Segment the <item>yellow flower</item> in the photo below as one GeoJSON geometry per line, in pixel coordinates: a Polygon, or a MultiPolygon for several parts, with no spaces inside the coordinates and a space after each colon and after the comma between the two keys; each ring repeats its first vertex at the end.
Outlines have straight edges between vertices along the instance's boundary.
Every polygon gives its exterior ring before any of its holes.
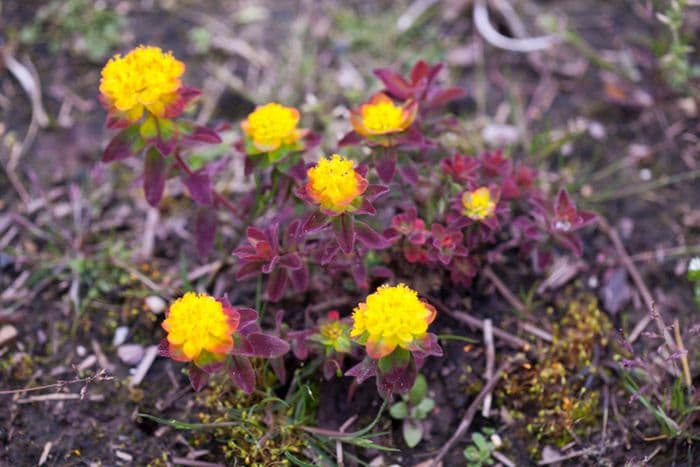
{"type": "Polygon", "coordinates": [[[408,101],[402,106],[397,105],[386,95],[382,93],[377,93],[367,103],[352,111],[351,116],[351,122],[355,131],[361,135],[368,137],[385,135],[403,132],[412,124],[416,117],[417,109],[417,105],[412,101],[408,101]]]}
{"type": "Polygon", "coordinates": [[[141,45],[122,57],[119,53],[111,58],[102,70],[100,86],[102,97],[109,109],[113,109],[130,122],[134,122],[140,119],[145,109],[159,118],[168,118],[169,108],[180,100],[178,92],[181,87],[180,78],[185,70],[185,65],[173,57],[171,52],[165,53],[158,47],[141,45]]]}
{"type": "Polygon", "coordinates": [[[350,335],[365,345],[368,355],[375,360],[390,354],[398,347],[410,350],[417,340],[423,339],[426,335],[429,324],[434,320],[436,312],[432,306],[419,299],[417,293],[404,284],[393,286],[384,285],[378,288],[376,292],[368,296],[365,303],[361,303],[353,310],[353,327],[350,335]]]}
{"type": "Polygon", "coordinates": [[[353,201],[363,194],[367,187],[367,180],[355,170],[353,161],[334,153],[330,159],[321,158],[315,166],[309,169],[307,173],[309,181],[306,187],[306,193],[323,208],[338,213],[354,210],[353,201]]]}
{"type": "Polygon", "coordinates": [[[166,332],[170,355],[174,359],[180,361],[208,362],[224,359],[226,354],[232,349],[234,344],[232,335],[237,329],[240,317],[236,311],[224,306],[221,302],[208,295],[189,292],[182,297],[178,299],[170,306],[167,318],[161,325],[166,332]]]}
{"type": "Polygon", "coordinates": [[[481,187],[473,191],[463,193],[462,198],[463,214],[468,217],[477,220],[483,220],[493,215],[496,207],[496,202],[493,198],[488,187],[481,187]]]}
{"type": "Polygon", "coordinates": [[[297,127],[300,117],[298,110],[294,108],[281,105],[273,102],[257,107],[240,126],[256,150],[261,153],[274,151],[282,146],[294,144],[306,134],[306,130],[298,129],[297,127]]]}
{"type": "Polygon", "coordinates": [[[323,320],[319,326],[319,336],[318,340],[325,346],[337,352],[344,353],[349,352],[351,345],[348,334],[349,334],[350,325],[346,322],[339,319],[338,311],[330,311],[328,315],[327,319],[323,320]]]}

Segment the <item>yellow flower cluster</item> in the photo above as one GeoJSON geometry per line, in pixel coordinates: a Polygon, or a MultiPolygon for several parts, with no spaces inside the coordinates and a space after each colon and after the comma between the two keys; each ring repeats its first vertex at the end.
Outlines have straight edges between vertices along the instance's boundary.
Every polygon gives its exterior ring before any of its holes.
{"type": "Polygon", "coordinates": [[[496,202],[491,195],[489,188],[485,187],[481,187],[471,192],[465,192],[462,196],[463,214],[471,219],[482,220],[487,218],[494,214],[496,206],[496,202]]]}
{"type": "Polygon", "coordinates": [[[159,118],[163,118],[166,114],[169,105],[178,100],[178,91],[181,87],[180,78],[185,70],[185,65],[173,57],[172,52],[165,53],[158,47],[141,45],[124,56],[117,54],[107,62],[101,73],[100,92],[109,107],[115,109],[129,121],[134,122],[140,119],[145,109],[159,118]]]}
{"type": "Polygon", "coordinates": [[[239,318],[238,314],[232,310],[225,310],[221,302],[208,295],[189,292],[182,297],[173,302],[169,309],[167,318],[162,324],[163,329],[167,332],[167,340],[170,345],[170,351],[172,358],[182,361],[193,361],[198,359],[204,351],[222,359],[233,346],[233,340],[232,335],[237,329],[239,318]]]}
{"type": "Polygon", "coordinates": [[[356,132],[367,137],[378,136],[403,132],[412,124],[416,117],[417,107],[411,101],[402,106],[397,105],[386,95],[382,93],[377,93],[367,103],[360,106],[358,110],[354,110],[351,115],[351,122],[356,132]]]}
{"type": "Polygon", "coordinates": [[[241,128],[248,137],[255,148],[260,152],[269,152],[277,149],[284,145],[294,144],[306,133],[297,127],[300,117],[298,110],[294,108],[281,105],[273,102],[257,107],[241,124],[241,128]]]}
{"type": "Polygon", "coordinates": [[[412,344],[426,336],[428,325],[434,320],[436,312],[433,307],[419,299],[417,293],[404,284],[393,286],[384,285],[378,288],[376,292],[368,296],[365,303],[361,303],[353,310],[353,326],[350,336],[358,339],[365,344],[369,356],[374,359],[378,359],[390,354],[398,347],[405,349],[410,349],[412,344]]]}
{"type": "Polygon", "coordinates": [[[321,158],[315,166],[309,169],[307,173],[309,180],[306,188],[307,194],[323,208],[338,213],[353,210],[352,202],[364,192],[367,186],[367,181],[355,170],[353,161],[334,153],[330,159],[321,158]]]}

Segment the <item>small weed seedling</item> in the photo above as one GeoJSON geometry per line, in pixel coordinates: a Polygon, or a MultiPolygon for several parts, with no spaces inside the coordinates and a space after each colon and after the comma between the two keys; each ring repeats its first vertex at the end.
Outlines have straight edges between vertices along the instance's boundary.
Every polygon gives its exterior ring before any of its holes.
{"type": "Polygon", "coordinates": [[[472,444],[468,446],[465,449],[463,453],[469,467],[480,467],[488,465],[493,465],[492,453],[496,450],[496,444],[489,440],[483,435],[494,435],[494,429],[485,428],[482,433],[478,432],[472,433],[472,444]]]}
{"type": "Polygon", "coordinates": [[[424,376],[419,373],[412,388],[408,393],[401,396],[402,400],[394,404],[390,409],[390,415],[397,420],[402,420],[402,431],[404,440],[409,447],[413,448],[422,440],[424,428],[422,422],[432,410],[435,405],[434,400],[427,395],[428,385],[424,376]]]}

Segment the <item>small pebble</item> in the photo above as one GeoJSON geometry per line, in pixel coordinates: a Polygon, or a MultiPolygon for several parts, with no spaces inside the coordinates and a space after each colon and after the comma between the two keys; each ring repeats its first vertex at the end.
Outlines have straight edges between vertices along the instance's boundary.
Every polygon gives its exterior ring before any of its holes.
{"type": "Polygon", "coordinates": [[[11,325],[5,325],[0,328],[0,347],[4,346],[12,341],[17,337],[18,333],[17,329],[11,325]]]}
{"type": "Polygon", "coordinates": [[[163,312],[166,307],[166,303],[162,298],[158,296],[153,295],[149,296],[145,299],[145,303],[149,310],[155,314],[159,314],[163,312]]]}
{"type": "Polygon", "coordinates": [[[122,451],[116,450],[115,455],[120,459],[126,462],[129,462],[133,461],[133,456],[127,453],[122,451]]]}
{"type": "Polygon", "coordinates": [[[591,121],[588,126],[588,130],[591,137],[597,140],[603,140],[606,136],[606,132],[605,128],[601,123],[596,121],[591,121]]]}
{"type": "Polygon", "coordinates": [[[117,347],[117,355],[121,361],[128,365],[135,365],[139,363],[142,359],[144,355],[144,349],[142,345],[136,344],[127,344],[117,347]]]}
{"type": "Polygon", "coordinates": [[[83,357],[87,354],[87,350],[84,346],[80,345],[76,347],[76,352],[79,357],[83,357]]]}
{"type": "Polygon", "coordinates": [[[129,332],[129,328],[125,326],[118,326],[115,331],[112,343],[114,347],[118,347],[125,342],[129,332]]]}

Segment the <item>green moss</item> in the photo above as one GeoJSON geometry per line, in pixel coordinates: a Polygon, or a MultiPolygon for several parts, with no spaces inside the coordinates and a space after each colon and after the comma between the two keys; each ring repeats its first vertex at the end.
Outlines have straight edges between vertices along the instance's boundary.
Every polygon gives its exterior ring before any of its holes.
{"type": "Polygon", "coordinates": [[[227,461],[255,467],[291,465],[284,453],[289,453],[302,458],[306,457],[303,453],[308,446],[303,434],[288,417],[290,410],[276,404],[263,405],[265,395],[258,392],[249,395],[232,387],[229,381],[223,378],[215,378],[196,400],[200,423],[217,423],[239,421],[235,426],[224,426],[215,428],[213,432],[196,432],[192,441],[193,446],[204,446],[214,442],[214,446],[227,461]]]}
{"type": "MultiPolygon", "coordinates": [[[[521,370],[510,375],[505,382],[505,388],[499,395],[504,403],[510,406],[510,412],[514,420],[522,419],[525,434],[535,439],[530,443],[530,452],[536,456],[543,443],[562,446],[573,440],[572,434],[584,436],[595,423],[598,415],[599,393],[584,388],[586,377],[597,370],[593,367],[593,357],[596,346],[601,347],[607,345],[607,335],[611,328],[608,318],[598,307],[595,297],[588,295],[576,296],[561,307],[566,309],[559,319],[552,326],[552,345],[545,349],[543,359],[535,364],[524,364],[521,370]]],[[[547,314],[556,320],[556,309],[547,309],[547,314]]]]}

